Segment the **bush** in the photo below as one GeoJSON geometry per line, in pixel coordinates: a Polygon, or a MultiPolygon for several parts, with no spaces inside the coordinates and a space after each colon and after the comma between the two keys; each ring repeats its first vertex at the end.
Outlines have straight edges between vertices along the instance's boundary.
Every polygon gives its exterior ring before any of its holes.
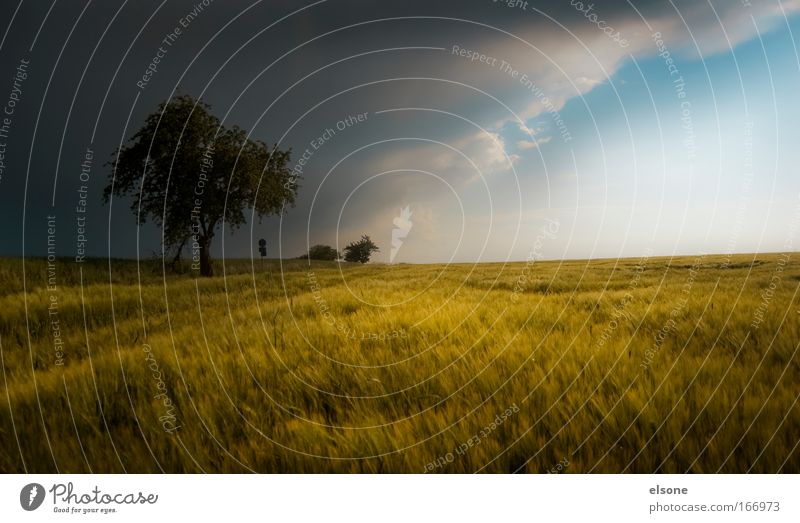
{"type": "Polygon", "coordinates": [[[344,250],[344,261],[364,263],[368,262],[374,252],[379,252],[378,246],[367,235],[363,235],[359,241],[351,242],[344,250]]]}
{"type": "Polygon", "coordinates": [[[322,260],[327,261],[335,261],[339,259],[339,252],[335,249],[327,245],[315,245],[309,248],[308,253],[300,256],[300,259],[322,260]]]}

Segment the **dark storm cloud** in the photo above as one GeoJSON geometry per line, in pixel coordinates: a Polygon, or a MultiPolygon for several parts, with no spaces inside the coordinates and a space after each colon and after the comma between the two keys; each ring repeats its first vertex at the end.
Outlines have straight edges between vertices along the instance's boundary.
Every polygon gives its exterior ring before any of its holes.
{"type": "MultiPolygon", "coordinates": [[[[20,63],[29,63],[5,142],[4,169],[0,183],[0,216],[8,232],[0,239],[0,254],[17,255],[25,253],[42,255],[47,249],[47,216],[57,215],[59,255],[74,256],[78,234],[76,207],[84,200],[89,255],[107,254],[120,256],[147,255],[158,249],[158,230],[145,227],[139,247],[128,202],[115,202],[112,213],[99,199],[110,169],[104,164],[121,141],[128,138],[160,101],[177,91],[205,97],[217,115],[252,131],[254,136],[273,143],[284,136],[282,145],[301,153],[313,139],[348,115],[370,112],[369,123],[348,129],[316,154],[314,166],[305,172],[300,202],[283,223],[287,254],[303,249],[310,202],[322,177],[339,159],[369,142],[409,136],[460,144],[487,170],[508,170],[493,134],[516,118],[499,104],[475,93],[478,88],[501,100],[524,121],[545,111],[541,101],[511,84],[497,70],[452,54],[455,45],[509,61],[534,75],[557,109],[605,80],[629,56],[655,53],[644,19],[663,33],[676,52],[695,53],[693,35],[702,52],[714,52],[753,34],[750,18],[773,20],[778,13],[774,4],[762,4],[745,11],[738,2],[721,3],[713,10],[704,2],[632,2],[593,2],[591,11],[572,2],[422,1],[387,2],[331,0],[304,5],[294,1],[245,2],[216,0],[209,2],[112,1],[3,4],[0,14],[9,24],[0,53],[0,98],[6,102],[20,63]],[[430,106],[462,115],[491,131],[489,136],[450,116],[420,128],[421,117],[398,113],[379,118],[373,114],[384,108],[430,106]],[[626,47],[612,40],[597,23],[626,37],[626,47]],[[388,80],[405,77],[444,78],[440,81],[388,80]]],[[[408,142],[393,147],[371,147],[351,158],[315,202],[315,235],[328,241],[336,231],[331,221],[356,185],[382,168],[437,168],[457,188],[472,180],[446,151],[408,142]]],[[[409,191],[395,178],[384,185],[376,184],[372,197],[352,202],[368,230],[409,191]]],[[[250,238],[246,227],[236,240],[225,244],[232,256],[247,255],[250,238]]],[[[277,240],[277,219],[269,219],[253,233],[277,240]]],[[[798,9],[797,1],[782,4],[787,12],[798,9]]]]}

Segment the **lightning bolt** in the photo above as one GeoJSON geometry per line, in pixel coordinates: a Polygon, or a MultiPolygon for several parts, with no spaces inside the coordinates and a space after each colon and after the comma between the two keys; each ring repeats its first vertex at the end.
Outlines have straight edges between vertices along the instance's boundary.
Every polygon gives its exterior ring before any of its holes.
{"type": "Polygon", "coordinates": [[[34,485],[31,489],[29,496],[29,506],[31,506],[37,494],[38,490],[36,486],[34,485]]]}

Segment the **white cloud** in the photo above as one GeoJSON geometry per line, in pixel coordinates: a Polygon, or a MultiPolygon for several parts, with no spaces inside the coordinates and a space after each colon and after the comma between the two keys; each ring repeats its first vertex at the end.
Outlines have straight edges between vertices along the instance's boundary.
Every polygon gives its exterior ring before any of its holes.
{"type": "MultiPolygon", "coordinates": [[[[464,44],[508,63],[518,74],[513,76],[487,64],[468,64],[456,57],[446,61],[450,65],[442,68],[441,77],[462,82],[497,98],[499,104],[490,97],[465,89],[453,89],[447,99],[448,110],[460,115],[468,113],[470,118],[487,127],[488,131],[445,128],[453,136],[440,138],[458,151],[432,143],[416,142],[381,156],[377,162],[377,169],[424,169],[441,176],[455,187],[489,176],[508,172],[521,157],[508,149],[525,154],[558,137],[550,124],[552,136],[532,123],[533,119],[554,111],[561,111],[568,102],[609,81],[628,60],[656,57],[658,52],[651,33],[657,30],[679,64],[725,51],[757,36],[757,31],[766,31],[784,22],[780,6],[773,2],[755,2],[749,8],[735,0],[715,3],[716,14],[709,3],[681,4],[677,13],[667,2],[643,11],[650,28],[631,11],[630,15],[607,20],[630,42],[624,49],[586,20],[567,24],[575,36],[552,24],[531,24],[515,33],[531,45],[504,34],[497,33],[481,41],[472,41],[464,44]],[[520,79],[523,74],[530,80],[526,85],[520,79]],[[508,106],[514,114],[503,108],[501,104],[508,106]]],[[[580,233],[589,240],[599,222],[597,216],[588,212],[580,220],[580,233]]],[[[430,241],[417,252],[412,241],[406,254],[428,255],[436,241],[430,241]]],[[[451,230],[431,217],[427,220],[415,210],[422,231],[424,222],[446,231],[451,230]]],[[[792,0],[781,3],[787,15],[800,11],[800,0],[792,0]]],[[[623,222],[630,219],[630,207],[624,207],[625,214],[621,211],[608,219],[623,222]]],[[[485,224],[487,216],[478,212],[471,212],[468,219],[485,224]]],[[[493,218],[497,223],[504,215],[496,209],[493,218]]],[[[575,251],[572,255],[583,256],[598,253],[575,251]]],[[[634,221],[637,228],[646,232],[643,222],[634,221]]],[[[518,218],[517,213],[508,213],[515,224],[518,218]]],[[[501,242],[509,237],[499,234],[496,241],[501,242]]],[[[447,191],[434,195],[444,200],[447,191]]],[[[605,255],[615,252],[610,246],[605,255]]],[[[438,236],[427,234],[429,240],[438,236]]]]}
{"type": "Polygon", "coordinates": [[[416,143],[408,147],[381,156],[373,170],[385,171],[398,169],[425,170],[443,177],[453,184],[473,180],[480,177],[508,171],[519,158],[516,154],[509,153],[504,139],[497,132],[477,131],[454,140],[446,146],[428,142],[416,143]]]}
{"type": "Polygon", "coordinates": [[[526,150],[537,148],[542,144],[547,143],[551,141],[552,137],[548,136],[538,139],[535,138],[531,140],[523,140],[517,141],[516,145],[519,149],[526,150]]]}
{"type": "MultiPolygon", "coordinates": [[[[493,128],[499,128],[512,121],[523,123],[544,113],[561,111],[570,99],[587,94],[597,86],[607,82],[630,57],[640,58],[656,56],[659,52],[651,34],[658,31],[672,55],[689,59],[701,59],[728,50],[784,23],[783,12],[788,15],[800,11],[800,0],[782,0],[780,5],[776,2],[753,2],[751,7],[745,7],[739,1],[717,2],[715,6],[706,2],[688,3],[676,2],[677,12],[668,2],[642,11],[647,24],[631,9],[624,17],[618,11],[607,21],[626,38],[629,45],[624,48],[586,20],[560,20],[567,29],[551,25],[532,25],[515,32],[516,38],[503,34],[494,35],[475,46],[510,64],[520,75],[515,82],[496,68],[485,67],[469,73],[485,91],[505,93],[501,98],[516,114],[506,112],[494,120],[493,128]],[[520,80],[522,73],[531,81],[527,84],[520,80]]],[[[453,63],[453,72],[464,64],[453,63]]],[[[602,15],[602,6],[596,6],[595,11],[602,15]]]]}

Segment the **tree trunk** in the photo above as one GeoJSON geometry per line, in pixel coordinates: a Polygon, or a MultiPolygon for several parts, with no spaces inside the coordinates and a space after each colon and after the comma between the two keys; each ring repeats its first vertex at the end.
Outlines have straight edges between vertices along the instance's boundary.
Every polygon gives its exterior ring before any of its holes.
{"type": "Polygon", "coordinates": [[[172,269],[174,273],[179,273],[181,268],[181,260],[182,252],[187,240],[185,237],[178,246],[174,257],[172,261],[172,269]]]}
{"type": "Polygon", "coordinates": [[[213,266],[210,253],[211,243],[211,237],[200,237],[200,272],[202,276],[209,277],[213,276],[213,266]]]}

